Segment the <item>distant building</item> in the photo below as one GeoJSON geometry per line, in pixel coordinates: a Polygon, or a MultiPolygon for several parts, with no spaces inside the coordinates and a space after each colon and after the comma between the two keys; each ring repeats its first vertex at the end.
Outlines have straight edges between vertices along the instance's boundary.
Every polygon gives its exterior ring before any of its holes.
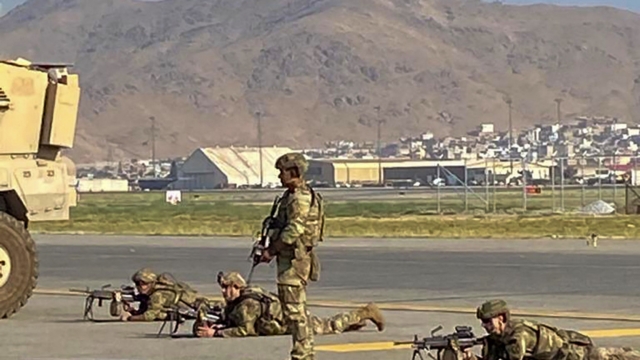
{"type": "MultiPolygon", "coordinates": [[[[173,184],[171,188],[196,190],[203,189],[215,189],[233,187],[252,187],[261,185],[260,149],[256,147],[197,148],[185,161],[180,171],[182,179],[173,184]]],[[[274,165],[278,157],[294,150],[284,147],[262,147],[262,185],[279,184],[279,172],[275,169],[274,165]]]]}
{"type": "Polygon", "coordinates": [[[377,159],[314,159],[309,162],[308,180],[332,186],[347,184],[356,185],[370,185],[379,184],[380,177],[383,184],[398,182],[419,182],[423,184],[432,183],[440,174],[440,178],[445,179],[451,184],[455,184],[455,177],[464,180],[465,162],[460,160],[455,161],[449,160],[421,160],[399,159],[382,159],[379,164],[377,159]],[[442,166],[439,172],[438,165],[442,166]]]}
{"type": "Polygon", "coordinates": [[[81,178],[77,180],[77,185],[76,189],[78,193],[106,192],[129,192],[129,181],[122,179],[97,179],[81,178]]]}
{"type": "Polygon", "coordinates": [[[493,133],[494,131],[494,124],[490,123],[483,123],[485,124],[481,124],[479,130],[480,133],[493,133]]]}

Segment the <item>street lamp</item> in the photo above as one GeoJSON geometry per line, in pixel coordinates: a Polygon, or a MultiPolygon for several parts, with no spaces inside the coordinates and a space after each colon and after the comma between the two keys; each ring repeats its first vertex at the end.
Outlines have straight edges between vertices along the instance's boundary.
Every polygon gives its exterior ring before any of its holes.
{"type": "Polygon", "coordinates": [[[510,162],[510,171],[512,175],[513,173],[513,162],[511,154],[511,150],[513,142],[512,135],[512,99],[508,96],[505,100],[505,101],[508,105],[508,110],[509,134],[508,147],[508,151],[510,162]]]}
{"type": "Polygon", "coordinates": [[[151,115],[150,119],[152,124],[151,127],[151,131],[152,151],[152,162],[151,162],[153,169],[154,178],[156,178],[157,174],[155,162],[155,117],[151,115]]]}
{"type": "Polygon", "coordinates": [[[382,185],[382,181],[381,158],[381,125],[385,122],[384,120],[380,118],[380,106],[377,106],[373,108],[376,110],[377,114],[377,146],[378,168],[378,184],[382,185]]]}
{"type": "Polygon", "coordinates": [[[257,120],[258,145],[259,149],[260,179],[260,186],[263,187],[263,161],[262,140],[262,129],[261,124],[262,112],[259,110],[254,113],[257,120]]]}

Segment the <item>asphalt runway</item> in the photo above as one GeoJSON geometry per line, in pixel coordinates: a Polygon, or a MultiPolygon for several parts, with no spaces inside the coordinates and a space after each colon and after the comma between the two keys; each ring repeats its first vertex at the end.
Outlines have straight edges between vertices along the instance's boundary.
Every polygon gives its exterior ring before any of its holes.
{"type": "MultiPolygon", "coordinates": [[[[317,336],[318,359],[411,359],[411,349],[392,347],[390,341],[411,339],[415,333],[426,336],[432,328],[442,324],[447,332],[455,325],[471,325],[479,335],[484,334],[472,310],[485,299],[500,297],[510,302],[515,310],[542,316],[536,319],[559,326],[591,331],[596,341],[601,344],[640,346],[640,286],[639,242],[618,240],[601,240],[596,248],[586,247],[584,240],[521,240],[328,239],[319,249],[323,268],[320,281],[311,284],[308,295],[312,312],[324,316],[350,309],[352,305],[375,300],[382,307],[388,320],[387,330],[379,334],[372,325],[361,331],[346,334],[317,336]]],[[[153,358],[286,359],[291,341],[289,337],[238,339],[159,339],[154,337],[161,324],[90,323],[81,321],[83,297],[45,295],[49,291],[130,283],[129,276],[140,267],[149,266],[159,271],[168,271],[206,294],[219,294],[214,278],[218,270],[248,272],[250,264],[247,259],[251,244],[248,239],[97,236],[36,236],[40,257],[40,277],[38,292],[18,314],[0,322],[0,342],[4,358],[56,358],[149,359],[153,358]]],[[[275,267],[261,265],[254,273],[254,282],[270,290],[276,290],[273,282],[275,267]]],[[[106,317],[108,306],[99,310],[106,317]]],[[[188,334],[190,324],[181,331],[188,334]]]]}

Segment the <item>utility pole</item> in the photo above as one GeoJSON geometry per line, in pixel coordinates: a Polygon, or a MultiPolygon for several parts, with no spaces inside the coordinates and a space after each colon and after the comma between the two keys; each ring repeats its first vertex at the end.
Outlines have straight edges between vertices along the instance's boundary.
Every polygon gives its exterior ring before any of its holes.
{"type": "Polygon", "coordinates": [[[258,143],[259,148],[259,152],[260,174],[260,186],[262,187],[264,186],[263,181],[263,161],[262,140],[262,134],[261,119],[262,115],[261,111],[256,111],[255,113],[257,120],[258,143]]]}
{"type": "Polygon", "coordinates": [[[155,145],[155,117],[151,115],[150,119],[152,123],[151,127],[151,131],[152,151],[152,163],[154,178],[158,177],[157,176],[156,166],[155,161],[156,156],[155,145]]]}
{"type": "MultiPolygon", "coordinates": [[[[556,140],[554,144],[554,152],[557,152],[557,148],[559,143],[560,130],[561,124],[561,104],[563,100],[561,98],[557,98],[553,101],[555,101],[557,105],[557,112],[558,134],[556,140]]],[[[560,164],[561,193],[561,202],[565,201],[564,200],[563,192],[564,178],[564,168],[565,156],[559,156],[560,164]]],[[[564,204],[562,204],[562,211],[564,211],[564,204]]],[[[553,164],[554,168],[555,170],[555,164],[553,164]]],[[[569,154],[564,154],[567,156],[569,154]]]]}
{"type": "Polygon", "coordinates": [[[561,109],[560,107],[563,100],[559,98],[557,98],[554,100],[557,104],[557,116],[558,124],[562,123],[561,122],[561,109]]]}
{"type": "Polygon", "coordinates": [[[377,106],[374,108],[377,112],[377,147],[378,169],[378,184],[382,186],[382,180],[381,159],[381,126],[384,121],[380,118],[380,106],[377,106]]]}
{"type": "Polygon", "coordinates": [[[508,151],[510,162],[510,173],[513,174],[513,161],[511,155],[511,148],[513,143],[512,132],[512,100],[509,96],[506,100],[506,102],[508,105],[509,113],[508,111],[509,131],[508,151]]]}

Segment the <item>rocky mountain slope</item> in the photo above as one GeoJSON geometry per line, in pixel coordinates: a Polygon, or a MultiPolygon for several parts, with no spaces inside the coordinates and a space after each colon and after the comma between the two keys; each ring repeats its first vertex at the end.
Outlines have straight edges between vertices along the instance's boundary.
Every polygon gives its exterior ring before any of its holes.
{"type": "Polygon", "coordinates": [[[360,141],[376,139],[376,105],[385,121],[382,141],[432,130],[437,136],[462,135],[483,122],[494,122],[497,130],[507,130],[508,119],[505,95],[513,98],[514,128],[555,120],[555,97],[563,97],[563,114],[611,115],[633,123],[640,118],[640,14],[605,8],[566,8],[543,5],[520,7],[470,0],[170,0],[155,2],[124,0],[29,0],[0,19],[0,57],[22,57],[37,61],[73,62],[84,89],[76,147],[70,154],[77,161],[150,156],[150,117],[155,117],[157,156],[187,155],[197,146],[257,145],[255,111],[262,111],[263,143],[297,147],[322,145],[326,140],[349,139],[360,141]]]}

